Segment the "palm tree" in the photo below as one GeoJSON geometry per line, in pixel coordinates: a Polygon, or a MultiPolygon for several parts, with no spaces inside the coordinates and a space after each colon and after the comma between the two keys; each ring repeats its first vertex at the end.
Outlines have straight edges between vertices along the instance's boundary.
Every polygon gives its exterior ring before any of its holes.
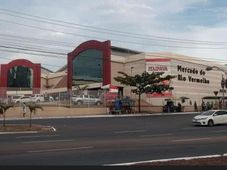
{"type": "Polygon", "coordinates": [[[32,117],[32,113],[34,113],[35,114],[38,108],[39,109],[43,111],[43,107],[39,104],[33,103],[29,103],[25,105],[29,108],[30,112],[30,123],[29,124],[31,128],[32,124],[31,121],[32,117]]]}
{"type": "Polygon", "coordinates": [[[0,114],[4,115],[3,116],[3,125],[5,128],[5,113],[9,108],[14,107],[14,106],[15,105],[11,104],[0,103],[0,114]]]}

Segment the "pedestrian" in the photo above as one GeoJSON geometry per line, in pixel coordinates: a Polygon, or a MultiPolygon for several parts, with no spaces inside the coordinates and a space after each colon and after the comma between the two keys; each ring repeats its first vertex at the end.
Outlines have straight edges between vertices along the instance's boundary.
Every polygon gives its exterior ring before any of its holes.
{"type": "Polygon", "coordinates": [[[120,98],[118,97],[117,97],[114,103],[115,111],[116,112],[120,114],[121,114],[122,104],[122,102],[120,98]]]}
{"type": "Polygon", "coordinates": [[[202,107],[202,111],[205,111],[206,105],[205,107],[205,102],[203,100],[201,106],[202,107]]]}
{"type": "Polygon", "coordinates": [[[22,103],[23,116],[24,118],[27,112],[27,107],[25,103],[22,103]]]}
{"type": "Polygon", "coordinates": [[[197,113],[198,111],[198,109],[196,101],[194,103],[194,109],[197,113]]]}
{"type": "Polygon", "coordinates": [[[182,106],[178,101],[178,104],[177,111],[180,112],[182,111],[182,106]]]}

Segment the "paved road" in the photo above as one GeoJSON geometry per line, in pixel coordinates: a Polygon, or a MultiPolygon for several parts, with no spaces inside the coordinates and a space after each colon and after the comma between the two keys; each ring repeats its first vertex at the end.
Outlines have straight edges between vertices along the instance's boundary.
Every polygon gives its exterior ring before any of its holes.
{"type": "MultiPolygon", "coordinates": [[[[57,131],[53,133],[16,134],[0,135],[0,165],[105,165],[137,161],[171,158],[184,156],[195,156],[211,154],[220,154],[227,153],[227,125],[211,127],[195,127],[191,125],[191,120],[194,115],[160,115],[158,116],[119,117],[91,118],[51,119],[45,119],[33,120],[33,123],[54,126],[57,131]]],[[[8,123],[25,123],[24,120],[9,121],[8,123]]]]}

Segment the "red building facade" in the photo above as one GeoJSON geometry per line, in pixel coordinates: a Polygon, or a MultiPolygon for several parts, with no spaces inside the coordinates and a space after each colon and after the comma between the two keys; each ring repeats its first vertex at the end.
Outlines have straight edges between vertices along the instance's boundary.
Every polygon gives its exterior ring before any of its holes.
{"type": "MultiPolygon", "coordinates": [[[[31,77],[32,79],[30,85],[32,86],[30,87],[33,93],[38,93],[40,92],[41,80],[41,66],[42,65],[33,63],[28,60],[24,59],[16,59],[7,64],[1,64],[0,67],[0,95],[2,96],[6,96],[7,90],[10,90],[9,79],[9,74],[12,69],[18,67],[28,68],[32,73],[31,77]]],[[[21,87],[14,87],[16,89],[21,87]]]]}
{"type": "MultiPolygon", "coordinates": [[[[72,88],[73,76],[73,62],[80,54],[89,50],[96,50],[100,52],[101,56],[102,64],[101,62],[102,70],[102,85],[112,84],[111,83],[111,59],[110,61],[111,55],[111,46],[110,41],[100,42],[95,40],[91,40],[83,43],[78,46],[75,50],[68,54],[67,76],[67,86],[68,90],[71,90],[72,88]]],[[[92,55],[88,56],[85,57],[90,57],[90,61],[88,62],[96,62],[96,60],[93,60],[92,55]]]]}

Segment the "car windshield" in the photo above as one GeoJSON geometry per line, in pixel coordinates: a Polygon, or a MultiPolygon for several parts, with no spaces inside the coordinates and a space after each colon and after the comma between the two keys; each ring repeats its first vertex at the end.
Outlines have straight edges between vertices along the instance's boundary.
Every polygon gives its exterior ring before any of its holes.
{"type": "Polygon", "coordinates": [[[210,110],[208,111],[202,112],[201,115],[212,115],[215,111],[210,110]]]}
{"type": "Polygon", "coordinates": [[[21,96],[13,96],[13,99],[17,99],[21,98],[21,96]]]}

